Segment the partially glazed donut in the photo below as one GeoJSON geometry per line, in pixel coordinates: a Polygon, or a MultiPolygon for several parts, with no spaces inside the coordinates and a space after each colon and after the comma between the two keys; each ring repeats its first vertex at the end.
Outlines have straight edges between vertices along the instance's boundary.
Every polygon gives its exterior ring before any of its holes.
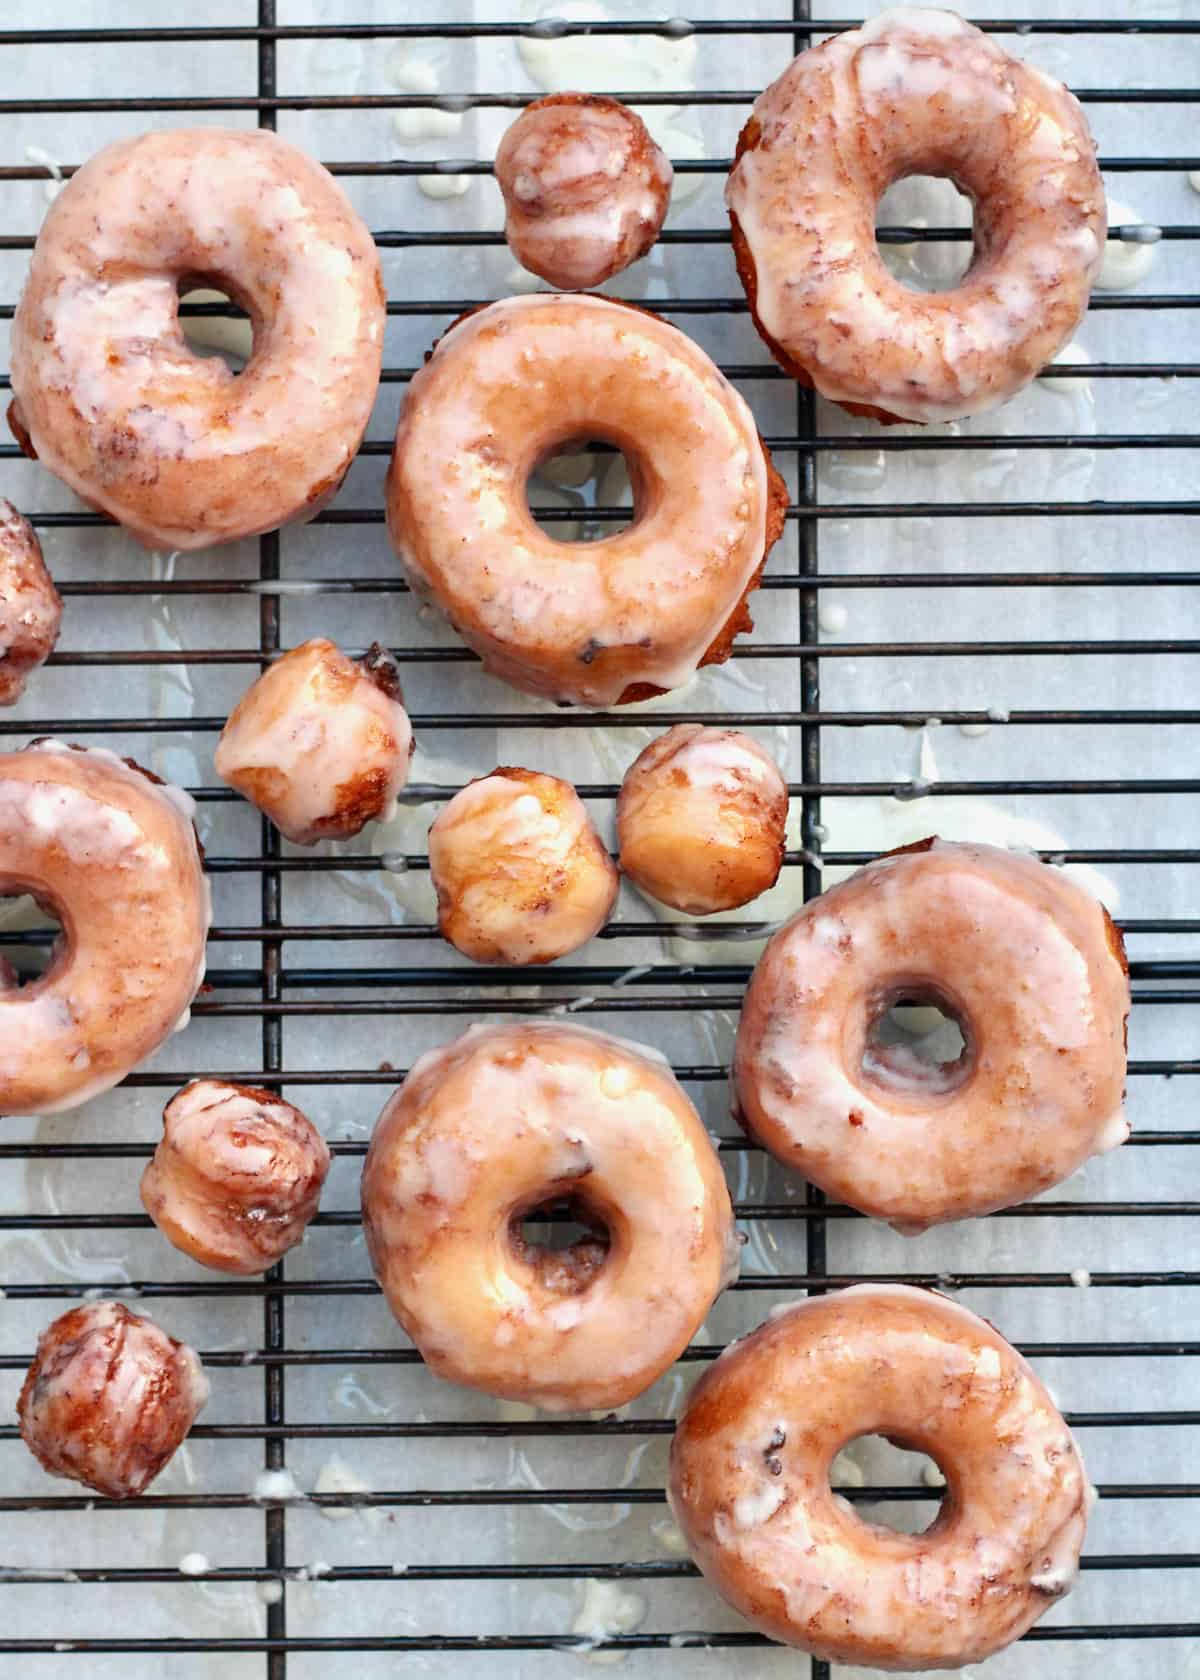
{"type": "Polygon", "coordinates": [[[745,403],[701,349],[671,325],[646,311],[601,297],[538,295],[506,299],[464,317],[443,337],[409,386],[386,486],[390,534],[414,588],[438,605],[492,673],[533,694],[593,707],[628,702],[679,686],[701,665],[727,659],[735,636],[752,625],[745,602],[782,527],[787,496],[745,403]],[[630,527],[596,543],[561,543],[539,530],[529,511],[525,485],[535,467],[571,441],[606,440],[624,451],[634,489],[635,515],[630,527]]]}
{"type": "Polygon", "coordinates": [[[371,820],[389,820],[407,780],[414,743],[394,659],[376,642],[361,661],[352,660],[326,638],[315,638],[290,651],[266,669],[237,704],[224,727],[215,752],[216,774],[262,810],[288,839],[300,845],[353,837],[371,820]]]}
{"type": "Polygon", "coordinates": [[[726,191],[737,264],[759,332],[786,372],[855,413],[922,422],[950,420],[989,408],[1020,391],[1070,338],[1083,317],[1107,236],[1104,193],[1091,136],[1080,105],[1061,83],[1011,57],[973,25],[951,12],[903,7],[890,10],[801,54],[759,98],[741,135],[726,191]],[[974,257],[960,284],[944,292],[916,293],[891,275],[882,262],[875,238],[875,205],[892,182],[917,174],[948,177],[975,203],[974,257]]]}
{"type": "Polygon", "coordinates": [[[744,906],[774,885],[783,862],[789,790],[777,765],[758,743],[739,731],[681,723],[648,744],[624,777],[616,809],[621,870],[651,898],[694,916],[744,906]]]}
{"type": "Polygon", "coordinates": [[[21,696],[28,675],[45,661],[57,642],[63,604],[46,567],[38,539],[30,523],[7,501],[0,498],[0,705],[14,704],[21,696]]]}
{"type": "Polygon", "coordinates": [[[805,906],[765,947],[744,1001],[735,1050],[734,1077],[740,1119],[753,1138],[830,1194],[906,1233],[1013,1205],[1056,1184],[1091,1156],[1124,1142],[1125,1028],[1131,998],[1122,940],[1103,907],[1063,873],[1027,855],[989,846],[932,839],[878,859],[805,906]],[[959,1025],[964,1049],[952,1063],[927,1063],[902,1044],[885,1043],[879,1025],[897,1003],[933,1004],[959,1025]]]}
{"type": "Polygon", "coordinates": [[[116,1501],[140,1495],[178,1449],[209,1397],[210,1387],[196,1353],[117,1301],[97,1301],[69,1310],[43,1331],[17,1403],[20,1433],[28,1448],[50,1474],[75,1480],[116,1501]]]}
{"type": "Polygon", "coordinates": [[[152,548],[184,550],[229,542],[314,515],[333,495],[350,465],[371,411],[381,364],[386,303],[375,244],[342,190],[320,164],[269,131],[204,128],[147,134],[108,145],[75,174],[54,201],[40,232],[12,331],[12,427],[20,443],[75,491],[152,548]],[[248,311],[254,328],[254,354],[236,377],[220,358],[196,356],[184,337],[178,314],[179,296],[200,281],[220,288],[248,311]]]}
{"type": "Polygon", "coordinates": [[[799,1302],[729,1348],[692,1389],[672,1442],[669,1499],[692,1556],[714,1588],[764,1633],[833,1663],[899,1671],[952,1668],[981,1660],[1021,1636],[1073,1583],[1087,1520],[1088,1486],[1082,1461],[1065,1421],[1030,1366],[990,1324],[945,1297],[911,1287],[864,1285],[799,1302]],[[936,1521],[913,1536],[864,1521],[830,1488],[829,1469],[837,1452],[858,1436],[879,1433],[901,1447],[933,1455],[946,1477],[946,1493],[936,1521]]]}
{"type": "Polygon", "coordinates": [[[521,265],[563,290],[595,287],[645,254],[657,238],[668,207],[674,170],[636,113],[618,101],[600,94],[557,93],[530,104],[507,130],[496,153],[495,171],[506,205],[505,237],[521,265]]]}
{"type": "Polygon", "coordinates": [[[588,942],[609,919],[620,887],[617,872],[587,810],[571,784],[553,776],[514,767],[501,767],[461,789],[444,807],[429,831],[429,866],[438,901],[439,926],[443,936],[461,952],[480,963],[520,965],[551,962],[588,942]]]}
{"type": "Polygon", "coordinates": [[[363,1214],[368,1250],[389,1306],[437,1376],[554,1411],[615,1408],[649,1388],[691,1340],[717,1294],[736,1276],[737,1245],[726,1181],[701,1120],[663,1061],[653,1051],[577,1027],[541,1023],[473,1028],[457,1041],[422,1057],[381,1113],[363,1173],[363,1214]],[[526,1241],[520,1224],[535,1211],[566,1200],[593,1235],[557,1252],[526,1241]]]}
{"type": "Polygon", "coordinates": [[[164,1133],[141,1179],[141,1201],[157,1227],[174,1246],[207,1267],[241,1276],[263,1273],[301,1240],[318,1204],[331,1159],[327,1145],[308,1117],[275,1093],[225,1080],[196,1080],[182,1088],[164,1108],[164,1133]]]}
{"type": "Polygon", "coordinates": [[[50,1113],[72,1108],[115,1084],[187,1021],[190,1005],[204,975],[205,944],[210,918],[209,892],[187,795],[105,750],[75,748],[47,739],[0,758],[0,893],[28,894],[60,919],[63,933],[48,971],[34,982],[0,989],[0,1114],[50,1113]]]}

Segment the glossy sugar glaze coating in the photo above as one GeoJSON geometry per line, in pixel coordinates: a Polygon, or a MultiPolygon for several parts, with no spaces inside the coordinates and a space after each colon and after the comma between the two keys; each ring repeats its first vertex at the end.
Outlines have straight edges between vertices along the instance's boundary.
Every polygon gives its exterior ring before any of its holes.
{"type": "Polygon", "coordinates": [[[41,545],[31,525],[10,502],[0,499],[0,705],[14,704],[21,697],[28,675],[45,661],[57,642],[63,607],[60,598],[44,562],[41,545]]]}
{"type": "Polygon", "coordinates": [[[47,739],[0,758],[0,892],[30,895],[61,921],[63,932],[46,973],[19,988],[11,977],[0,992],[0,1114],[41,1114],[72,1108],[117,1083],[187,1021],[193,998],[203,979],[211,902],[189,796],[103,749],[81,749],[47,739]]]}
{"type": "Polygon", "coordinates": [[[271,1092],[225,1080],[202,1079],[190,1082],[165,1106],[163,1135],[141,1179],[141,1199],[158,1228],[174,1246],[214,1270],[254,1276],[267,1270],[300,1241],[317,1208],[331,1160],[329,1149],[311,1121],[290,1103],[271,1092]]]}
{"type": "Polygon", "coordinates": [[[370,820],[388,820],[395,812],[397,797],[407,781],[414,742],[394,660],[376,643],[361,662],[351,659],[326,638],[313,638],[276,660],[251,686],[228,718],[214,754],[217,775],[266,813],[287,838],[300,845],[351,838],[370,820]]]}
{"type": "Polygon", "coordinates": [[[955,12],[894,8],[801,54],[760,97],[741,136],[726,192],[739,270],[760,332],[786,371],[854,412],[923,423],[980,413],[1017,393],[1049,362],[1080,325],[1108,232],[1103,186],[1083,109],[1062,84],[1016,59],[955,12]],[[917,293],[889,274],[874,239],[876,205],[888,185],[920,174],[948,177],[975,203],[975,257],[960,284],[945,292],[917,293]]]}
{"type": "Polygon", "coordinates": [[[269,131],[204,128],[146,134],[107,145],[70,179],[45,216],[12,332],[13,430],[22,444],[89,504],[109,514],[147,547],[181,551],[230,542],[314,515],[334,494],[351,462],[373,405],[382,358],[385,300],[375,243],[340,187],[319,163],[269,131]],[[178,312],[180,294],[198,284],[217,286],[248,311],[254,330],[254,354],[237,376],[219,357],[199,358],[185,339],[178,312]]]}
{"type": "Polygon", "coordinates": [[[448,1380],[554,1411],[609,1410],[641,1394],[668,1368],[696,1333],[714,1299],[736,1277],[739,1246],[721,1165],[697,1113],[656,1052],[572,1025],[536,1022],[522,1025],[472,1028],[459,1039],[420,1058],[379,1118],[363,1173],[363,1214],[368,1250],[389,1306],[435,1373],[448,1380]],[[557,1252],[528,1242],[520,1227],[527,1213],[569,1199],[593,1234],[557,1252]]]}
{"type": "Polygon", "coordinates": [[[438,900],[439,926],[444,937],[464,954],[481,963],[521,965],[550,962],[581,947],[609,920],[620,887],[617,872],[582,800],[567,781],[516,767],[502,767],[462,788],[442,810],[429,831],[429,869],[438,900]]]}
{"type": "Polygon", "coordinates": [[[1028,855],[976,844],[930,840],[878,859],[805,906],[767,945],[746,993],[735,1047],[734,1078],[741,1123],[765,1148],[838,1199],[911,1235],[934,1224],[1005,1208],[1050,1188],[1095,1154],[1124,1142],[1125,1027],[1131,999],[1122,942],[1102,905],[1062,873],[1028,855]],[[903,1045],[886,1045],[875,1032],[892,1004],[911,999],[943,1005],[960,1023],[966,1046],[958,1062],[936,1070],[903,1045]]]}
{"type": "Polygon", "coordinates": [[[1073,1583],[1086,1526],[1089,1489],[1080,1455],[1064,1420],[1030,1366],[990,1324],[945,1297],[906,1286],[864,1285],[799,1302],[730,1347],[703,1376],[687,1400],[672,1445],[667,1496],[694,1559],[714,1588],[766,1635],[838,1664],[904,1671],[956,1667],[979,1661],[1021,1636],[1073,1583]],[[947,1480],[940,1514],[924,1533],[911,1535],[865,1521],[830,1486],[829,1469],[839,1449],[869,1433],[935,1457],[947,1480]]]}
{"type": "Polygon", "coordinates": [[[733,729],[681,723],[648,744],[624,777],[616,809],[621,871],[651,897],[687,914],[704,915],[745,905],[773,886],[782,865],[789,800],[787,785],[772,757],[752,738],[733,729]]]}
{"type": "Polygon", "coordinates": [[[75,1480],[109,1498],[120,1500],[140,1495],[178,1449],[209,1397],[210,1387],[196,1353],[117,1301],[98,1301],[75,1307],[57,1319],[43,1332],[16,1406],[23,1442],[50,1474],[75,1480]]]}
{"type": "Polygon", "coordinates": [[[602,95],[563,93],[533,102],[508,128],[495,155],[495,173],[506,203],[505,236],[514,255],[524,267],[565,291],[595,287],[648,252],[658,235],[669,204],[673,169],[634,110],[602,95]]]}
{"type": "Polygon", "coordinates": [[[782,526],[787,497],[745,403],[702,350],[670,324],[646,311],[601,297],[539,295],[510,298],[465,316],[441,339],[408,388],[387,483],[389,531],[413,588],[439,607],[489,671],[520,689],[564,703],[603,707],[677,687],[701,665],[727,658],[735,634],[751,625],[745,601],[782,526]],[[532,470],[570,442],[607,440],[625,453],[635,493],[635,519],[627,529],[594,543],[560,543],[533,523],[525,489],[532,470]]]}

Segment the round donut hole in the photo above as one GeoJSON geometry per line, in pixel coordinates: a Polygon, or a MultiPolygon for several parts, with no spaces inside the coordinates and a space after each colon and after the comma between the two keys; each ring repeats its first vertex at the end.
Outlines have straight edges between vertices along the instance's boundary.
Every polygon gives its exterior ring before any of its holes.
{"type": "Polygon", "coordinates": [[[627,459],[619,449],[601,440],[566,440],[532,470],[525,490],[531,516],[540,529],[557,543],[584,543],[600,541],[628,529],[636,515],[635,497],[627,459]],[[620,509],[620,517],[598,515],[596,509],[620,509]]]}
{"type": "Polygon", "coordinates": [[[577,1197],[556,1195],[536,1204],[511,1222],[510,1238],[519,1255],[537,1272],[542,1286],[557,1293],[572,1294],[586,1288],[607,1259],[609,1247],[609,1232],[604,1222],[577,1197]]]}
{"type": "Polygon", "coordinates": [[[878,1434],[867,1434],[850,1441],[835,1457],[829,1469],[830,1488],[835,1496],[857,1495],[851,1504],[859,1520],[914,1536],[926,1532],[938,1516],[946,1476],[934,1457],[878,1434]],[[873,1489],[905,1490],[901,1496],[873,1501],[870,1496],[873,1489]]]}
{"type": "Polygon", "coordinates": [[[248,317],[225,291],[205,283],[186,281],[181,284],[179,304],[180,325],[189,348],[198,358],[221,359],[234,375],[241,373],[252,355],[254,346],[253,327],[248,317]]]}
{"type": "Polygon", "coordinates": [[[935,1095],[953,1091],[965,1081],[971,1064],[970,1044],[963,1022],[948,1000],[931,988],[915,987],[895,993],[869,1024],[863,1056],[863,1072],[887,1088],[923,1089],[935,1095]]]}
{"type": "Polygon", "coordinates": [[[916,174],[893,184],[883,195],[876,211],[877,243],[882,260],[892,276],[909,289],[918,292],[950,291],[959,286],[973,258],[973,205],[949,179],[916,174]],[[961,228],[965,230],[962,240],[912,239],[908,230],[879,234],[880,228],[923,231],[931,229],[961,228]]]}
{"type": "Polygon", "coordinates": [[[33,984],[49,970],[60,948],[63,935],[62,925],[55,911],[41,906],[29,895],[14,894],[5,896],[0,904],[0,989],[9,990],[33,984]]]}

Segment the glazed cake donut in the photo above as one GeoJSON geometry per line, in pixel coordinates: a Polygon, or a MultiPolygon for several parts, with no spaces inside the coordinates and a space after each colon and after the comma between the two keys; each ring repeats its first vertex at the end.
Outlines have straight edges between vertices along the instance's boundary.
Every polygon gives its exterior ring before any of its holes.
{"type": "Polygon", "coordinates": [[[45,216],[11,334],[12,428],[22,446],[93,506],[110,515],[147,547],[181,551],[235,541],[317,513],[335,492],[354,457],[373,404],[382,358],[385,301],[376,247],[345,194],[322,166],[270,131],[203,128],[144,134],[108,145],[72,176],[45,216]],[[219,287],[250,313],[255,353],[236,377],[220,358],[197,356],[184,337],[178,313],[179,296],[200,282],[219,287]]]}
{"type": "Polygon", "coordinates": [[[45,661],[57,642],[63,604],[45,566],[39,540],[29,522],[7,501],[0,498],[0,705],[11,705],[21,697],[28,675],[45,661]]]}
{"type": "Polygon", "coordinates": [[[361,661],[352,660],[326,638],[313,638],[275,661],[253,684],[228,718],[214,754],[217,775],[263,811],[289,840],[301,845],[353,837],[371,820],[390,820],[408,776],[414,744],[395,660],[376,642],[361,661]]]}
{"type": "Polygon", "coordinates": [[[864,1285],[801,1301],[729,1348],[704,1375],[689,1396],[672,1442],[668,1497],[694,1560],[714,1588],[762,1633],[838,1665],[902,1671],[951,1668],[981,1660],[1021,1636],[1073,1583],[1086,1526],[1089,1488],[1076,1444],[1052,1400],[1024,1358],[987,1322],[943,1296],[904,1286],[864,1285]],[[829,1470],[836,1453],[855,1438],[872,1433],[935,1458],[947,1480],[940,1514],[925,1532],[911,1535],[862,1520],[830,1487],[829,1470]]]}
{"type": "Polygon", "coordinates": [[[600,297],[539,294],[507,299],[462,317],[443,338],[408,387],[386,485],[390,535],[415,590],[438,605],[489,671],[525,691],[564,703],[600,707],[640,699],[682,685],[700,665],[727,659],[735,636],[752,625],[745,602],[782,527],[787,497],[744,402],[700,348],[664,320],[633,306],[600,297]],[[635,513],[631,526],[597,543],[562,543],[541,532],[529,512],[525,485],[534,468],[573,441],[606,440],[625,452],[634,489],[635,513]]]}
{"type": "Polygon", "coordinates": [[[390,1308],[434,1372],[447,1380],[554,1411],[611,1410],[643,1392],[665,1371],[695,1334],[716,1295],[736,1277],[738,1245],[725,1178],[704,1126],[657,1053],[580,1027],[538,1023],[473,1028],[455,1042],[422,1056],[382,1112],[369,1148],[362,1185],[364,1225],[370,1258],[390,1308]],[[556,1252],[525,1240],[521,1222],[536,1210],[566,1201],[594,1234],[556,1252]]]}
{"type": "Polygon", "coordinates": [[[566,92],[532,102],[506,131],[495,156],[495,172],[506,206],[505,237],[519,264],[557,287],[570,291],[597,286],[647,253],[658,237],[669,203],[673,172],[670,162],[651,137],[639,115],[618,101],[602,95],[566,92]]]}
{"type": "Polygon", "coordinates": [[[121,1500],[141,1494],[180,1446],[209,1397],[210,1387],[196,1353],[117,1301],[97,1301],[69,1310],[43,1332],[16,1404],[21,1438],[49,1474],[72,1479],[111,1499],[121,1500]]]}
{"type": "Polygon", "coordinates": [[[229,1081],[207,1079],[190,1082],[171,1099],[164,1111],[164,1134],[142,1176],[140,1192],[146,1211],[169,1242],[202,1264],[227,1273],[252,1276],[266,1271],[301,1240],[316,1210],[331,1161],[329,1149],[310,1119],[275,1093],[229,1081]]]}
{"type": "Polygon", "coordinates": [[[190,1004],[202,980],[211,906],[188,795],[111,753],[42,739],[20,752],[0,755],[0,894],[30,894],[64,929],[48,971],[27,985],[0,988],[0,1114],[41,1114],[67,1110],[112,1087],[187,1021],[190,1004]]]}
{"type": "Polygon", "coordinates": [[[1078,102],[1059,82],[1008,55],[976,27],[949,11],[896,8],[801,54],[759,98],[740,137],[726,192],[737,266],[760,334],[785,371],[856,414],[926,423],[964,417],[1003,402],[1025,386],[1076,332],[1108,237],[1104,193],[1090,133],[1078,102]],[[957,286],[944,292],[916,293],[889,274],[874,238],[876,204],[891,183],[918,174],[947,177],[975,203],[973,262],[957,286]]]}
{"type": "Polygon", "coordinates": [[[771,939],[759,961],[743,1004],[735,1050],[734,1078],[739,1117],[746,1130],[774,1155],[835,1197],[909,1235],[935,1224],[1005,1208],[1045,1190],[1129,1134],[1123,1111],[1129,983],[1121,937],[1103,907],[1058,869],[998,847],[930,839],[878,859],[811,902],[771,939]],[[879,1025],[897,1003],[932,1004],[958,1024],[964,1043],[957,1061],[931,1065],[903,1045],[882,1042],[879,1025]]]}
{"type": "Polygon", "coordinates": [[[682,723],[650,743],[632,764],[623,781],[616,808],[621,871],[653,899],[691,915],[704,915],[745,905],[775,884],[783,861],[788,802],[788,786],[771,756],[753,739],[734,730],[682,723]]]}
{"type": "Polygon", "coordinates": [[[439,926],[443,936],[462,953],[480,963],[520,965],[551,962],[585,944],[609,920],[620,887],[617,871],[584,805],[571,784],[556,777],[513,767],[501,767],[463,787],[446,805],[429,830],[429,865],[438,902],[439,926]]]}

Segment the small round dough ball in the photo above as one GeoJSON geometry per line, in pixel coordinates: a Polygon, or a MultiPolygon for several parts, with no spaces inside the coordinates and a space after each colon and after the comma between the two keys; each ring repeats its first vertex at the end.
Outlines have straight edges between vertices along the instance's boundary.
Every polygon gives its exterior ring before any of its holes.
{"type": "Polygon", "coordinates": [[[257,679],[233,710],[223,730],[215,753],[216,774],[266,814],[285,837],[300,846],[354,837],[370,820],[390,820],[409,771],[414,742],[394,659],[375,642],[361,661],[352,660],[326,638],[313,638],[282,656],[257,679]]]}
{"type": "Polygon", "coordinates": [[[205,1266],[237,1275],[261,1275],[299,1242],[316,1210],[331,1161],[329,1148],[311,1121],[291,1104],[269,1091],[228,1081],[208,1079],[189,1082],[165,1107],[163,1136],[141,1180],[141,1197],[147,1212],[170,1243],[205,1266]]]}
{"type": "Polygon", "coordinates": [[[611,915],[619,887],[618,873],[580,798],[568,781],[522,768],[501,767],[467,785],[449,801],[429,830],[429,863],[438,902],[440,932],[461,952],[479,963],[517,965],[548,963],[579,948],[597,933],[611,915]]]}
{"type": "Polygon", "coordinates": [[[618,800],[617,821],[621,869],[647,896],[690,915],[704,915],[745,905],[773,886],[783,862],[788,804],[788,787],[775,761],[750,737],[731,729],[681,723],[648,745],[627,771],[618,800]]]}
{"type": "Polygon", "coordinates": [[[109,1498],[120,1500],[141,1494],[177,1450],[209,1397],[209,1384],[195,1351],[166,1334],[150,1320],[132,1313],[121,1303],[108,1300],[88,1303],[64,1313],[43,1332],[17,1402],[20,1435],[29,1449],[50,1474],[72,1479],[109,1498]]]}
{"type": "Polygon", "coordinates": [[[635,112],[614,99],[599,95],[560,93],[532,103],[507,130],[496,153],[495,171],[506,205],[505,236],[514,255],[523,267],[565,291],[595,287],[645,254],[657,239],[669,204],[673,168],[635,112]]]}
{"type": "Polygon", "coordinates": [[[21,698],[27,676],[44,662],[57,643],[63,606],[43,559],[41,545],[31,525],[10,502],[0,499],[0,705],[8,706],[21,698]]]}

